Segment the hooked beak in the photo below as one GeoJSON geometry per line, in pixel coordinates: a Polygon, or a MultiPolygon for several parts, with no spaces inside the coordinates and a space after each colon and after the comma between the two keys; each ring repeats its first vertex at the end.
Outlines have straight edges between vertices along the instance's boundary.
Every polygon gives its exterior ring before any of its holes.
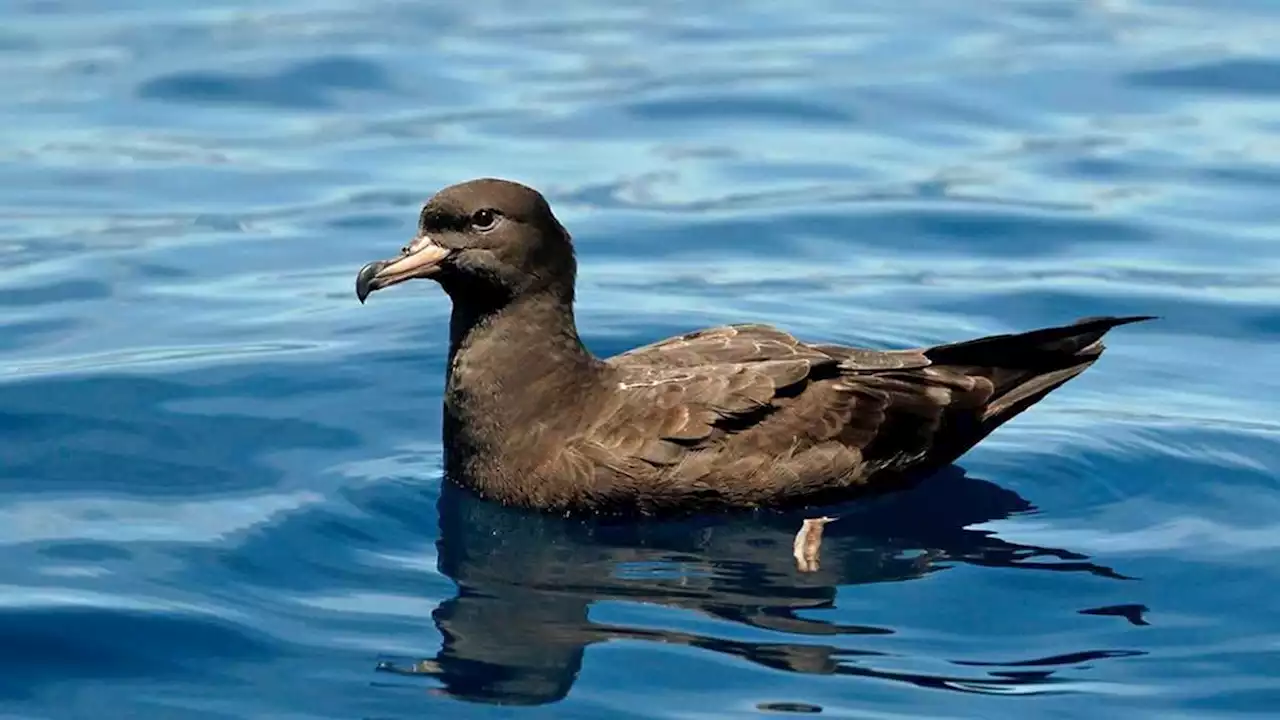
{"type": "Polygon", "coordinates": [[[414,238],[402,251],[402,255],[394,259],[374,261],[361,268],[356,278],[356,296],[362,304],[372,292],[415,278],[429,277],[438,271],[443,260],[451,254],[451,250],[440,245],[427,235],[414,238]]]}

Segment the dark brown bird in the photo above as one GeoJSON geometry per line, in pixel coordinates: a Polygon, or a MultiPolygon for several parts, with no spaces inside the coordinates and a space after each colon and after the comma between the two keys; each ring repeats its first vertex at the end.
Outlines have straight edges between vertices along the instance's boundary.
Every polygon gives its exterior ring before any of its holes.
{"type": "Polygon", "coordinates": [[[451,298],[450,345],[444,400],[445,474],[460,484],[496,502],[556,512],[641,513],[795,505],[841,499],[871,490],[890,488],[951,463],[992,431],[1089,367],[1103,352],[1102,336],[1111,328],[1151,317],[1091,317],[1069,325],[917,349],[884,351],[825,344],[807,344],[772,326],[749,324],[710,328],[664,340],[605,359],[595,357],[580,340],[574,317],[576,262],[570,237],[539,192],[508,180],[479,179],[445,188],[425,203],[416,236],[395,258],[370,263],[359,271],[355,290],[361,303],[374,291],[417,277],[436,280],[451,298]]]}

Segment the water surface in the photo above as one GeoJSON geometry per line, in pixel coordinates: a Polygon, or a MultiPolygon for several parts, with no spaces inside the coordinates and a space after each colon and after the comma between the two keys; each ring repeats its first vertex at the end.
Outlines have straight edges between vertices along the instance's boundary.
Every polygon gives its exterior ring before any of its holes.
{"type": "Polygon", "coordinates": [[[17,0],[0,23],[0,562],[0,718],[750,717],[790,712],[848,718],[1234,718],[1275,713],[1280,684],[1278,443],[1280,264],[1274,202],[1280,186],[1280,7],[1258,0],[1221,6],[1158,0],[927,2],[683,3],[316,1],[165,3],[154,0],[17,0]],[[801,574],[791,556],[794,514],[619,526],[537,517],[474,502],[440,484],[439,411],[448,302],[428,283],[398,287],[362,307],[353,298],[354,271],[408,239],[420,202],[443,185],[490,174],[541,187],[579,244],[581,331],[601,355],[718,322],[769,321],[809,339],[895,348],[1054,324],[1093,314],[1161,314],[1161,323],[1115,330],[1103,361],[919,489],[847,507],[826,530],[819,570],[801,574]]]}

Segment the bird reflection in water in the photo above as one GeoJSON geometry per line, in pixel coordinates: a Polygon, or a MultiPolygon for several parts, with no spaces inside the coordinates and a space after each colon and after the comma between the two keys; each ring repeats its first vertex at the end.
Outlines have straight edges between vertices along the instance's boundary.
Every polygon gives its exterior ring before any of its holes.
{"type": "Polygon", "coordinates": [[[912,579],[959,564],[1083,573],[1120,580],[1126,577],[1068,550],[1014,544],[968,526],[1032,511],[1031,504],[1014,492],[966,475],[954,466],[914,488],[820,512],[771,512],[639,522],[588,520],[542,515],[484,502],[446,481],[439,504],[438,568],[458,585],[457,595],[438,606],[432,617],[444,641],[434,658],[403,663],[382,662],[379,671],[432,677],[442,684],[434,693],[474,702],[533,705],[556,702],[567,696],[580,670],[587,646],[619,639],[679,644],[734,656],[770,668],[800,673],[876,678],[932,688],[972,692],[1032,691],[1054,683],[1052,667],[1118,656],[1142,655],[1140,651],[1096,651],[1018,663],[1010,671],[944,676],[874,669],[877,651],[849,649],[813,640],[825,637],[893,634],[892,629],[834,623],[801,614],[834,606],[838,587],[912,579]],[[591,621],[588,611],[594,602],[613,600],[640,602],[696,611],[720,619],[804,638],[805,642],[767,643],[732,640],[662,629],[627,627],[591,621]]]}

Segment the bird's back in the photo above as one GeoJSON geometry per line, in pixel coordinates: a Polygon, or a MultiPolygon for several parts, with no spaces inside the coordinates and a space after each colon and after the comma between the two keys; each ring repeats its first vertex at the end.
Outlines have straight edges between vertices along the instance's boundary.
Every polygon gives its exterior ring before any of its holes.
{"type": "Polygon", "coordinates": [[[1093,318],[1066,326],[911,350],[881,351],[834,345],[805,344],[779,329],[762,325],[738,325],[713,328],[661,341],[609,358],[611,394],[573,441],[574,450],[585,450],[599,493],[588,502],[646,507],[747,506],[788,504],[878,488],[910,474],[948,465],[995,429],[1092,364],[1102,352],[1101,337],[1114,326],[1147,318],[1093,318]]]}

